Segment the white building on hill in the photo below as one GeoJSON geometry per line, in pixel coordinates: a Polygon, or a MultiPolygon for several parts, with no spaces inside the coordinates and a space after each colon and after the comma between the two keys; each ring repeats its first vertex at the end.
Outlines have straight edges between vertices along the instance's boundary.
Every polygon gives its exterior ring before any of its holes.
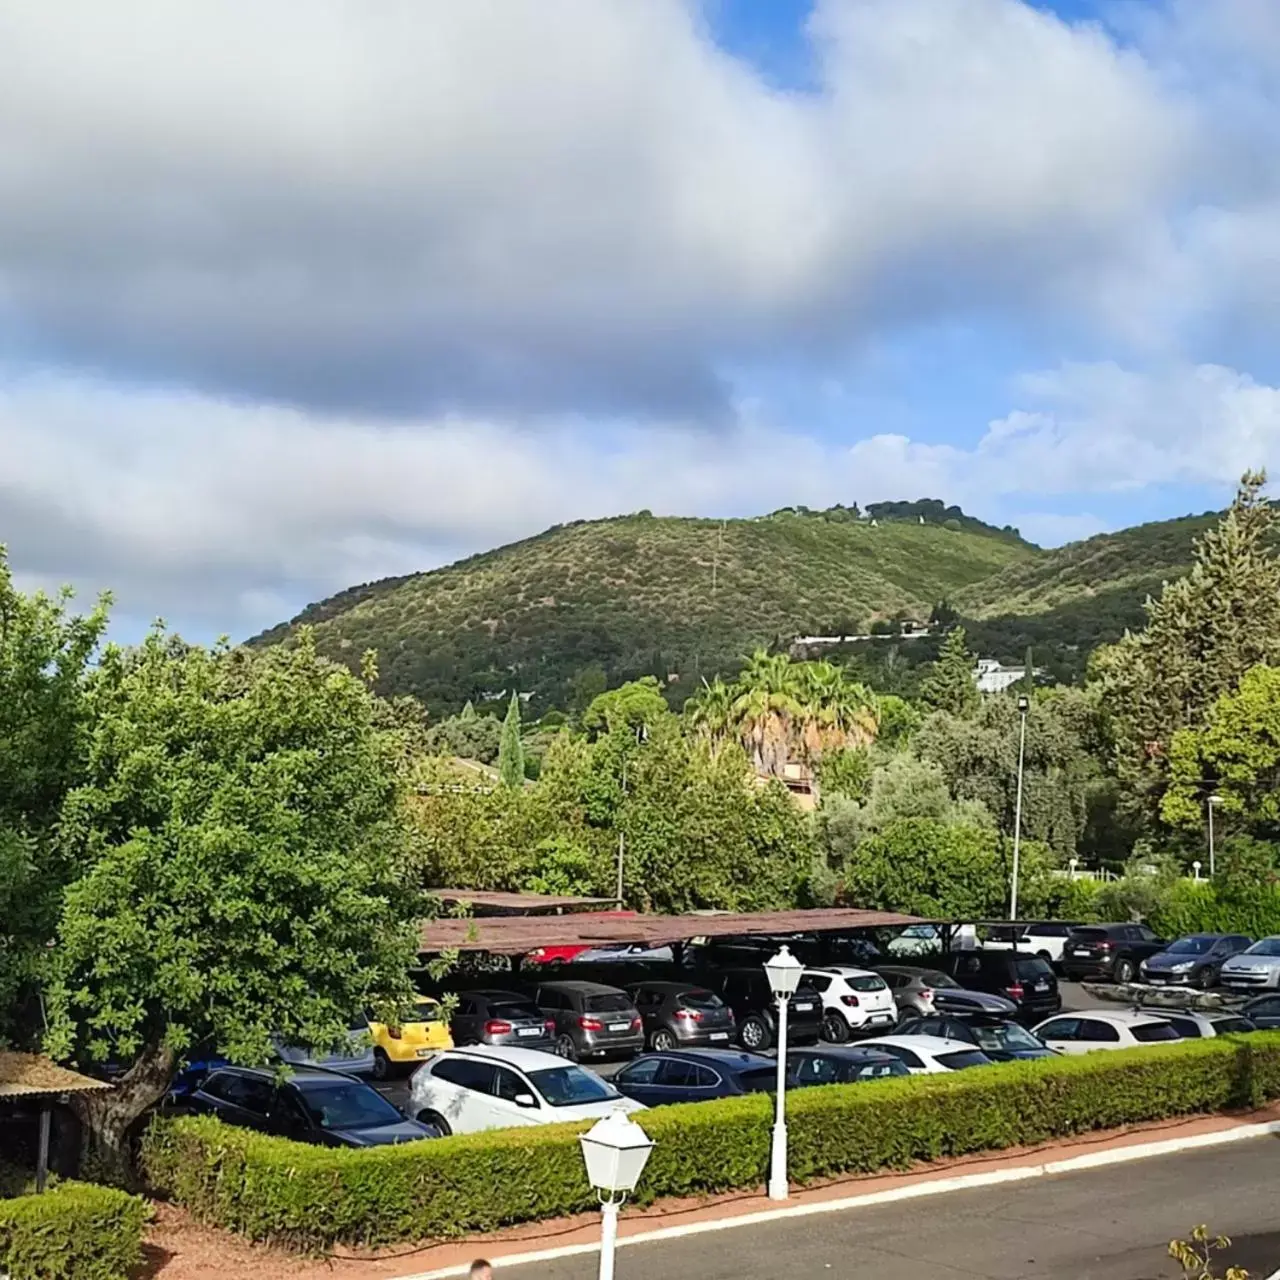
{"type": "MultiPolygon", "coordinates": [[[[1004,667],[998,660],[979,658],[974,673],[974,678],[979,691],[983,693],[1000,693],[1025,679],[1026,673],[1025,665],[1004,667]]],[[[1033,669],[1033,675],[1040,675],[1040,669],[1033,669]]]]}

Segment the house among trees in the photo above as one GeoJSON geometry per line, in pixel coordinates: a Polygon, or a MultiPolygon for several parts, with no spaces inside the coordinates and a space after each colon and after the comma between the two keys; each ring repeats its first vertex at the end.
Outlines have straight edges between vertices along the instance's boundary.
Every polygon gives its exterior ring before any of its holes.
{"type": "MultiPolygon", "coordinates": [[[[1026,665],[1004,666],[997,660],[979,658],[974,671],[974,680],[980,693],[1000,693],[1021,682],[1026,678],[1026,665]]],[[[1033,668],[1033,675],[1041,674],[1040,669],[1033,668]]]]}

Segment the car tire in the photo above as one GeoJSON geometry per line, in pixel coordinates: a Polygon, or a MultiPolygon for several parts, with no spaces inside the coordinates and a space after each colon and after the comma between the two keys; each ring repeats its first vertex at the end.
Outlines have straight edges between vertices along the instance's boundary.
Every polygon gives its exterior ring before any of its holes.
{"type": "Polygon", "coordinates": [[[1217,984],[1218,976],[1212,966],[1204,966],[1194,977],[1195,984],[1202,990],[1212,990],[1217,984]]]}
{"type": "Polygon", "coordinates": [[[555,1039],[555,1052],[560,1056],[570,1062],[577,1062],[579,1056],[577,1047],[571,1036],[567,1034],[561,1034],[555,1039]]]}
{"type": "Polygon", "coordinates": [[[1134,979],[1135,968],[1132,960],[1126,957],[1121,957],[1116,960],[1114,968],[1114,981],[1118,984],[1129,983],[1134,979]]]}
{"type": "Polygon", "coordinates": [[[844,1044],[849,1040],[851,1032],[849,1024],[841,1014],[833,1010],[824,1015],[821,1030],[821,1038],[828,1043],[837,1044],[844,1044]]]}
{"type": "Polygon", "coordinates": [[[388,1056],[381,1048],[374,1048],[374,1058],[373,1079],[384,1082],[390,1079],[392,1074],[392,1065],[388,1056]]]}
{"type": "Polygon", "coordinates": [[[439,1137],[447,1137],[451,1135],[452,1131],[448,1123],[439,1113],[429,1110],[424,1110],[416,1116],[417,1122],[431,1129],[435,1129],[439,1137]]]}
{"type": "Polygon", "coordinates": [[[753,1052],[762,1052],[771,1047],[773,1037],[767,1024],[762,1017],[755,1015],[748,1015],[743,1021],[739,1030],[739,1039],[742,1046],[753,1052]]]}
{"type": "Polygon", "coordinates": [[[677,1046],[676,1036],[667,1028],[660,1028],[652,1033],[649,1046],[652,1050],[660,1052],[668,1052],[674,1050],[677,1046]]]}

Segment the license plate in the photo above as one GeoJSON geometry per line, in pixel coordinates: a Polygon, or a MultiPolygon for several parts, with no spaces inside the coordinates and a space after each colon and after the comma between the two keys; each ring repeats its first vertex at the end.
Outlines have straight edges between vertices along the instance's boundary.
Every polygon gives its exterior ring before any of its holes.
{"type": "Polygon", "coordinates": [[[710,1034],[710,1040],[715,1041],[724,1041],[728,1039],[728,1032],[714,1032],[710,1034]]]}
{"type": "Polygon", "coordinates": [[[889,1023],[894,1021],[892,1015],[888,1014],[875,1014],[870,1017],[868,1021],[872,1023],[889,1023]]]}
{"type": "Polygon", "coordinates": [[[1149,975],[1147,980],[1153,985],[1162,985],[1165,983],[1166,979],[1162,977],[1149,975]]]}
{"type": "Polygon", "coordinates": [[[797,1012],[807,1012],[812,1011],[813,1007],[812,1002],[802,1002],[796,1004],[794,1007],[797,1012]]]}
{"type": "Polygon", "coordinates": [[[428,1048],[421,1048],[415,1051],[418,1058],[426,1058],[431,1056],[432,1050],[428,1048]]]}
{"type": "Polygon", "coordinates": [[[628,1031],[630,1028],[630,1022],[620,1022],[618,1023],[609,1024],[609,1030],[615,1032],[628,1031]]]}
{"type": "Polygon", "coordinates": [[[538,1028],[522,1028],[518,1030],[519,1037],[540,1037],[542,1034],[542,1030],[538,1028]]]}
{"type": "Polygon", "coordinates": [[[1091,954],[1088,948],[1077,948],[1073,950],[1073,954],[1077,956],[1088,956],[1091,954]]]}
{"type": "Polygon", "coordinates": [[[1047,979],[1038,979],[1034,985],[1034,989],[1038,991],[1047,991],[1049,988],[1049,984],[1047,979]]]}

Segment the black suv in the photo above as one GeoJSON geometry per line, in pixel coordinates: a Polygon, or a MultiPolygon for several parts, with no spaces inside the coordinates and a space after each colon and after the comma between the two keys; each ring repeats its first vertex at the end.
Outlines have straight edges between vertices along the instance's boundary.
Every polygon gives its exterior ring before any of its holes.
{"type": "Polygon", "coordinates": [[[555,1052],[571,1061],[592,1057],[604,1058],[613,1055],[630,1057],[644,1047],[644,1034],[640,1015],[630,996],[620,989],[588,981],[565,980],[542,983],[533,989],[533,1000],[546,1020],[554,1024],[555,1052]]]}
{"type": "Polygon", "coordinates": [[[288,1078],[280,1081],[272,1071],[250,1068],[227,1067],[212,1071],[183,1103],[197,1113],[213,1114],[224,1122],[299,1141],[320,1145],[358,1147],[395,1144],[439,1136],[441,1131],[405,1118],[371,1086],[348,1075],[319,1069],[295,1069],[288,1078]]]}
{"type": "Polygon", "coordinates": [[[1033,1020],[1049,1016],[1059,1011],[1062,1006],[1057,980],[1049,963],[1038,956],[1016,952],[975,950],[953,952],[942,957],[941,967],[964,986],[973,990],[1001,996],[1013,1002],[1021,1018],[1033,1020]]]}
{"type": "MultiPolygon", "coordinates": [[[[763,968],[725,970],[705,975],[704,985],[718,994],[735,1016],[740,1044],[751,1051],[761,1052],[773,1044],[777,1034],[777,1003],[763,968]]],[[[822,1023],[822,998],[813,987],[802,981],[788,1004],[788,1040],[790,1044],[813,1043],[818,1040],[822,1023]]]]}
{"type": "Polygon", "coordinates": [[[1087,977],[1104,977],[1123,984],[1135,978],[1143,961],[1163,950],[1167,944],[1145,925],[1129,923],[1109,923],[1077,927],[1069,934],[1063,949],[1062,969],[1065,977],[1074,981],[1087,977]]]}
{"type": "Polygon", "coordinates": [[[460,1046],[479,1044],[516,1046],[544,1050],[552,1049],[555,1039],[555,1026],[528,995],[500,989],[477,989],[459,993],[455,1012],[450,1025],[453,1041],[460,1046]]]}
{"type": "Polygon", "coordinates": [[[736,1037],[735,1015],[714,992],[689,982],[651,981],[630,986],[629,991],[642,1018],[647,1045],[653,1050],[663,1051],[692,1046],[725,1047],[736,1037]]]}

